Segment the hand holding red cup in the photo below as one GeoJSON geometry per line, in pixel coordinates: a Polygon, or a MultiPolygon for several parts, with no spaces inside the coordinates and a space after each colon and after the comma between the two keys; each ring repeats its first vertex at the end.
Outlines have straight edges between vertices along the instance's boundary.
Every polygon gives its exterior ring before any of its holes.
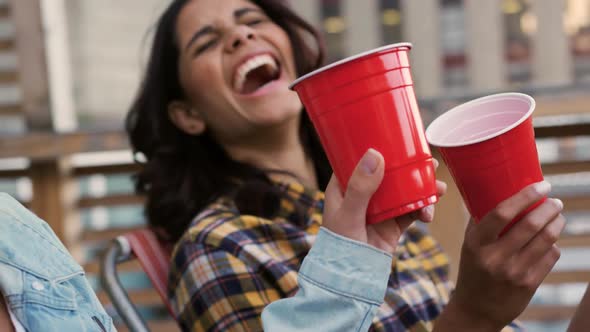
{"type": "MultiPolygon", "coordinates": [[[[501,202],[514,195],[530,184],[543,181],[535,140],[532,122],[532,114],[535,108],[535,100],[528,95],[517,93],[503,93],[480,98],[455,107],[433,121],[426,131],[427,141],[438,148],[456,184],[471,215],[478,222],[501,202]]],[[[502,234],[529,212],[544,202],[546,195],[517,216],[507,225],[502,234]]]]}
{"type": "Polygon", "coordinates": [[[408,54],[411,46],[408,42],[383,47],[342,60],[301,77],[292,84],[292,89],[297,92],[319,136],[339,184],[340,190],[344,193],[357,163],[369,148],[373,148],[383,155],[385,167],[383,180],[370,200],[366,213],[366,223],[373,224],[415,211],[438,202],[433,161],[426,139],[413,87],[408,54]]]}

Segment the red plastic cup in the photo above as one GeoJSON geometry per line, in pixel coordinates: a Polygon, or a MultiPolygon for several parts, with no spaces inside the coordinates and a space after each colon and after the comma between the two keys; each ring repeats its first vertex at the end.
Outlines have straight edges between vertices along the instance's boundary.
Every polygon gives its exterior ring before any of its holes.
{"type": "Polygon", "coordinates": [[[400,42],[350,57],[319,69],[296,80],[291,86],[298,94],[318,133],[329,160],[343,192],[355,167],[365,152],[372,147],[383,154],[385,161],[385,173],[383,181],[370,201],[367,212],[367,223],[371,224],[402,215],[437,202],[435,175],[432,159],[414,92],[408,56],[412,44],[400,42]]]}
{"type": "MultiPolygon", "coordinates": [[[[472,217],[478,222],[501,202],[517,193],[526,186],[543,180],[542,174],[535,142],[532,115],[536,104],[532,97],[519,93],[502,93],[480,98],[455,107],[434,120],[427,129],[426,134],[429,143],[438,148],[454,179],[472,217]]],[[[544,198],[520,214],[505,228],[504,232],[531,210],[543,202],[544,198]]]]}

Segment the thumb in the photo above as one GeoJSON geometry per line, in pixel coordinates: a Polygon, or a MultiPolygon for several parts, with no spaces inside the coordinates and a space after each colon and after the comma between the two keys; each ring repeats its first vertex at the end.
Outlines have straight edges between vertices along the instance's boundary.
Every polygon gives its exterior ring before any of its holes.
{"type": "Polygon", "coordinates": [[[384,176],[384,158],[379,152],[373,149],[369,149],[363,156],[357,165],[348,182],[347,187],[341,207],[347,215],[356,218],[361,218],[365,221],[366,210],[370,199],[379,186],[384,176]]]}

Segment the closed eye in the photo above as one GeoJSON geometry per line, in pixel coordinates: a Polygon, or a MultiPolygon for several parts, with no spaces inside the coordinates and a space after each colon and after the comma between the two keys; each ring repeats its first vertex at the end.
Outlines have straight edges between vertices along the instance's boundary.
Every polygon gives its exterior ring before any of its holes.
{"type": "Polygon", "coordinates": [[[209,41],[198,47],[197,48],[194,54],[196,56],[204,52],[208,49],[212,47],[216,44],[218,39],[216,38],[214,38],[209,41]]]}
{"type": "Polygon", "coordinates": [[[254,19],[252,20],[251,20],[247,22],[246,21],[246,25],[250,26],[254,26],[259,24],[265,21],[261,19],[254,19]]]}

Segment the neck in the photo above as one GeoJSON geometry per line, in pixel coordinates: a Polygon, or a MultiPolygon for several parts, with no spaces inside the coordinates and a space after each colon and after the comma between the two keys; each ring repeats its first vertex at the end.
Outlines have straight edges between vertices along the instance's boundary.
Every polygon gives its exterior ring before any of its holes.
{"type": "Polygon", "coordinates": [[[299,137],[299,119],[293,123],[287,123],[284,125],[271,128],[264,131],[258,131],[254,137],[230,144],[225,144],[224,147],[231,157],[236,160],[249,163],[264,170],[272,171],[268,175],[274,180],[286,182],[301,181],[306,187],[317,188],[317,181],[313,161],[306,153],[299,137]],[[278,173],[273,171],[280,171],[290,173],[288,174],[278,173]]]}

